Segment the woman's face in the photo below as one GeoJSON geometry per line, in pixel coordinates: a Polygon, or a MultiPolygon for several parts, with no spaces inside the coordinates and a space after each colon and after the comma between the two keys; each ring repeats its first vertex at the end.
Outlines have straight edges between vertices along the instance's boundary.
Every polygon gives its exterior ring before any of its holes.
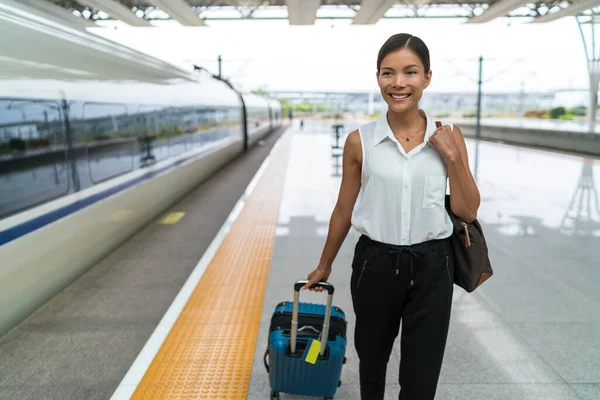
{"type": "Polygon", "coordinates": [[[404,112],[414,107],[418,108],[418,103],[422,96],[423,90],[429,85],[431,78],[431,70],[425,73],[423,64],[418,55],[407,47],[392,52],[385,56],[381,63],[380,70],[377,76],[381,94],[391,110],[397,112],[404,112]]]}

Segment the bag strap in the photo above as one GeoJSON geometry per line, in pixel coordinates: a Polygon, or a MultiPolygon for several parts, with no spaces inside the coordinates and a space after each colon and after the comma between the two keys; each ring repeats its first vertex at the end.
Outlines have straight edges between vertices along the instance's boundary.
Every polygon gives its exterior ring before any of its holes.
{"type": "MultiPolygon", "coordinates": [[[[435,124],[436,124],[436,128],[438,128],[442,127],[443,124],[439,121],[436,121],[435,124]]],[[[446,124],[449,125],[451,129],[451,132],[453,132],[453,126],[455,126],[451,123],[446,124]]]]}

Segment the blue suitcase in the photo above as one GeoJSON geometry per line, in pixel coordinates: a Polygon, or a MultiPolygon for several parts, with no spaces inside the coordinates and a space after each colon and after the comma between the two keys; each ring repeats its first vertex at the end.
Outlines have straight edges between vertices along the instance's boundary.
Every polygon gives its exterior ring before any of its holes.
{"type": "Polygon", "coordinates": [[[265,365],[269,374],[271,390],[270,400],[280,399],[280,393],[285,393],[333,399],[339,385],[342,367],[345,362],[346,338],[346,321],[344,313],[341,309],[332,306],[333,286],[325,281],[312,286],[322,286],[328,293],[326,305],[299,302],[299,291],[308,281],[303,280],[294,283],[294,301],[281,303],[276,308],[272,318],[268,345],[265,355],[265,365]],[[313,340],[320,340],[321,350],[314,364],[307,362],[305,357],[313,340]],[[285,318],[281,315],[288,315],[291,308],[291,323],[285,327],[285,318]],[[323,337],[327,337],[327,344],[324,345],[323,337]],[[322,330],[320,325],[316,321],[322,321],[322,330]]]}

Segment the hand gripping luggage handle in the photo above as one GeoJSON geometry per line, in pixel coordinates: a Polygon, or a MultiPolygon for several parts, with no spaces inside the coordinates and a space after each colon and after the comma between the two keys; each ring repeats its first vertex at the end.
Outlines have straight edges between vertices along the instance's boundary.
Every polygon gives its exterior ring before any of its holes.
{"type": "MultiPolygon", "coordinates": [[[[321,281],[312,285],[311,288],[315,288],[320,287],[325,289],[332,296],[334,292],[334,288],[330,283],[321,281]]],[[[307,283],[308,283],[308,280],[298,280],[294,285],[294,291],[299,292],[302,287],[307,283]]]]}
{"type": "MultiPolygon", "coordinates": [[[[319,282],[311,286],[311,288],[320,287],[324,288],[328,293],[323,327],[320,340],[322,344],[320,351],[320,355],[324,355],[327,345],[328,334],[331,314],[332,298],[334,291],[334,287],[330,284],[326,282],[319,282]]],[[[294,285],[294,299],[292,315],[290,349],[292,354],[295,353],[296,347],[298,324],[299,293],[301,288],[309,281],[307,280],[299,280],[294,285]]]]}

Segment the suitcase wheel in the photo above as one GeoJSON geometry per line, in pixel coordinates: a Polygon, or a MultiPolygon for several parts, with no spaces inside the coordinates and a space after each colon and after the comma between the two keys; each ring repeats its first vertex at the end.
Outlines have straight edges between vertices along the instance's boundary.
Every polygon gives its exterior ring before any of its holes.
{"type": "Polygon", "coordinates": [[[279,392],[271,390],[270,396],[270,400],[280,400],[280,396],[279,392]]]}
{"type": "Polygon", "coordinates": [[[342,382],[340,379],[338,382],[338,387],[341,387],[342,382]]]}

